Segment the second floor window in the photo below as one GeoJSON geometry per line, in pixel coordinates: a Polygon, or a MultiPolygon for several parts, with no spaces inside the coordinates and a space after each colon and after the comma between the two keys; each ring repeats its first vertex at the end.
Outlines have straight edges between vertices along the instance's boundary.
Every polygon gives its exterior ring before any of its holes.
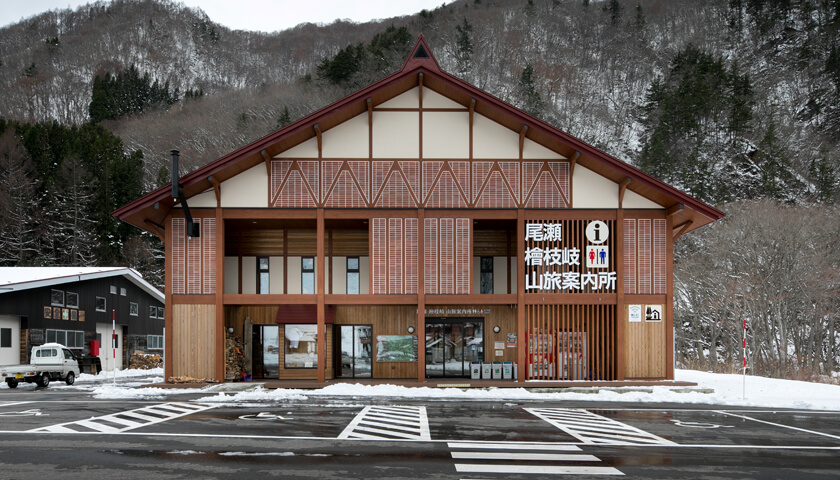
{"type": "Polygon", "coordinates": [[[493,263],[493,257],[480,257],[480,294],[494,294],[493,263]]]}
{"type": "Polygon", "coordinates": [[[347,294],[360,294],[360,280],[359,257],[347,257],[347,276],[346,280],[347,294]]]}
{"type": "Polygon", "coordinates": [[[302,257],[301,262],[301,294],[315,294],[315,282],[314,261],[314,257],[302,257]]]}
{"type": "Polygon", "coordinates": [[[268,257],[258,257],[257,260],[258,264],[257,281],[257,290],[259,294],[270,294],[269,285],[269,265],[270,265],[268,257]]]}

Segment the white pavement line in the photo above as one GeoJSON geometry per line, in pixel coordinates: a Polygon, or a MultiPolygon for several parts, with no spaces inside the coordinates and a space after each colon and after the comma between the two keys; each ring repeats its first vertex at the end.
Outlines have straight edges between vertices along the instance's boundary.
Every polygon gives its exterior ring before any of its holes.
{"type": "Polygon", "coordinates": [[[817,435],[829,437],[829,438],[840,439],[840,436],[825,433],[791,426],[767,421],[754,418],[724,411],[715,411],[719,413],[726,415],[745,419],[757,422],[780,427],[795,430],[812,434],[817,435]]]}
{"type": "Polygon", "coordinates": [[[31,401],[20,401],[18,402],[12,402],[0,404],[0,408],[4,408],[13,406],[25,404],[32,403],[31,401]]]}
{"type": "Polygon", "coordinates": [[[385,417],[378,415],[367,414],[364,419],[368,421],[373,421],[391,424],[397,425],[414,426],[418,425],[418,418],[416,418],[412,421],[407,421],[394,419],[385,417]]]}
{"type": "Polygon", "coordinates": [[[410,434],[405,433],[387,430],[373,428],[360,426],[355,430],[365,432],[378,433],[386,437],[379,437],[387,440],[389,437],[394,437],[406,439],[418,439],[418,434],[408,433],[410,434]]]}
{"type": "Polygon", "coordinates": [[[129,420],[120,418],[115,415],[107,415],[103,417],[99,417],[99,419],[114,423],[120,424],[131,427],[135,428],[144,425],[144,423],[129,420]]]}
{"type": "Polygon", "coordinates": [[[354,418],[337,438],[342,439],[360,438],[393,440],[398,439],[413,440],[431,440],[426,411],[424,407],[407,406],[403,407],[383,407],[367,406],[354,418]],[[379,434],[378,438],[375,434],[379,434]]]}
{"type": "Polygon", "coordinates": [[[359,424],[368,427],[382,427],[390,430],[394,430],[408,432],[416,432],[417,428],[416,424],[412,426],[396,425],[389,424],[384,422],[375,422],[364,419],[359,424]]]}
{"type": "Polygon", "coordinates": [[[547,461],[555,461],[600,462],[601,460],[593,455],[575,454],[558,454],[536,453],[510,452],[506,453],[494,452],[478,452],[450,452],[453,459],[503,460],[509,460],[520,461],[524,460],[547,461]]]}
{"type": "Polygon", "coordinates": [[[454,442],[448,442],[448,448],[455,448],[498,449],[523,450],[577,451],[582,451],[578,446],[566,444],[544,444],[508,443],[454,442]]]}
{"type": "Polygon", "coordinates": [[[579,475],[625,475],[614,467],[564,466],[542,466],[520,465],[468,464],[455,464],[456,472],[475,473],[512,473],[535,474],[579,475]]]}
{"type": "Polygon", "coordinates": [[[156,407],[165,407],[166,403],[162,405],[146,407],[119,413],[105,415],[93,418],[33,429],[26,432],[51,433],[89,433],[77,431],[67,427],[77,425],[101,433],[122,433],[145,426],[156,424],[202,411],[217,407],[217,405],[197,404],[188,409],[181,407],[180,412],[159,409],[155,410],[156,407]],[[130,422],[134,425],[129,425],[126,420],[114,418],[119,415],[146,420],[146,423],[130,422]],[[117,428],[98,422],[101,421],[110,421],[127,426],[121,428],[117,428]],[[148,414],[163,415],[165,411],[165,417],[144,415],[140,412],[148,414]]]}
{"type": "Polygon", "coordinates": [[[525,410],[561,430],[587,444],[642,445],[676,445],[675,443],[637,428],[603,416],[598,415],[583,409],[539,408],[526,408],[525,410]],[[581,426],[582,421],[585,426],[581,426]]]}
{"type": "Polygon", "coordinates": [[[117,433],[121,431],[121,429],[106,425],[93,420],[82,420],[75,422],[75,424],[92,430],[104,433],[117,433]]]}

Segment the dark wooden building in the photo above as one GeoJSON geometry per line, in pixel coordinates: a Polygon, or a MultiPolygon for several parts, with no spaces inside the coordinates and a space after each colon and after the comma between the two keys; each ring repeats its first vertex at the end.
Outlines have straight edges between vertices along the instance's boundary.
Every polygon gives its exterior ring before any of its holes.
{"type": "Polygon", "coordinates": [[[127,368],[129,355],[135,351],[163,354],[163,343],[165,311],[163,294],[147,282],[136,272],[130,268],[35,267],[1,267],[0,272],[0,365],[28,363],[31,347],[51,342],[61,343],[77,354],[91,355],[91,343],[95,342],[102,347],[99,355],[103,369],[127,368]],[[116,363],[110,341],[114,319],[116,324],[116,363]]]}
{"type": "Polygon", "coordinates": [[[515,362],[516,380],[620,380],[632,378],[673,379],[672,248],[674,239],[724,216],[721,212],[441,70],[422,36],[401,70],[290,125],[184,176],[179,180],[199,235],[191,237],[183,206],[174,200],[168,185],[115,211],[120,219],[159,236],[166,244],[167,377],[185,375],[222,380],[233,376],[226,371],[225,336],[244,342],[246,372],[254,377],[317,380],[364,377],[417,379],[470,376],[472,362],[515,362]]]}

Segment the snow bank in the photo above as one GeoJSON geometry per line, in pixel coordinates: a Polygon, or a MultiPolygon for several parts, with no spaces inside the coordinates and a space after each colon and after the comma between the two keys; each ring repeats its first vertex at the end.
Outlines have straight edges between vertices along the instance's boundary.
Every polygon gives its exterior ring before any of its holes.
{"type": "MultiPolygon", "coordinates": [[[[690,370],[675,370],[676,380],[697,383],[699,387],[688,389],[661,386],[636,388],[591,388],[589,393],[544,390],[539,382],[527,382],[523,388],[500,388],[478,389],[410,387],[392,385],[366,385],[347,383],[336,384],[314,390],[288,389],[266,389],[257,383],[251,390],[235,393],[218,393],[195,400],[210,403],[239,403],[301,401],[316,397],[344,397],[348,400],[378,397],[464,401],[465,400],[484,401],[503,400],[621,402],[701,404],[774,408],[840,411],[840,386],[835,385],[747,376],[744,396],[744,378],[740,375],[717,374],[690,370]],[[712,389],[715,393],[702,393],[701,389],[712,389]]],[[[97,399],[155,399],[173,395],[211,393],[214,387],[168,389],[154,388],[137,388],[137,384],[123,382],[132,377],[163,375],[162,369],[150,370],[119,370],[115,372],[103,372],[98,375],[82,375],[78,381],[101,383],[90,390],[97,399]],[[117,377],[117,385],[107,383],[117,377]]]]}
{"type": "Polygon", "coordinates": [[[332,385],[318,390],[268,389],[258,387],[253,390],[234,394],[219,393],[215,396],[201,398],[197,401],[227,403],[293,400],[299,401],[320,396],[358,398],[381,397],[447,400],[505,400],[622,402],[701,404],[819,410],[840,410],[840,386],[748,376],[746,380],[746,397],[743,393],[743,377],[738,375],[727,375],[685,370],[677,370],[676,380],[698,383],[698,388],[688,389],[659,386],[640,388],[593,388],[591,393],[569,392],[535,392],[529,390],[540,388],[539,382],[528,383],[525,388],[503,388],[475,389],[412,387],[389,385],[373,386],[347,383],[332,385]],[[701,393],[706,389],[713,389],[715,393],[701,393]]]}

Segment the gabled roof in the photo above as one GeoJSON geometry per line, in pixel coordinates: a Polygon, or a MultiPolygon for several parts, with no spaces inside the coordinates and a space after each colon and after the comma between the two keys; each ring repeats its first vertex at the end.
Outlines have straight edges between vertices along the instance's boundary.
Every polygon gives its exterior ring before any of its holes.
{"type": "MultiPolygon", "coordinates": [[[[540,144],[617,183],[630,181],[627,188],[674,212],[674,226],[683,226],[682,234],[724,217],[724,213],[660,181],[622,161],[514,107],[441,69],[421,33],[405,64],[400,70],[289,125],[230,153],[182,177],[180,181],[187,198],[213,188],[210,177],[216,182],[222,182],[261,163],[342,123],[419,85],[432,90],[466,107],[473,103],[476,112],[518,133],[524,131],[526,138],[540,144]]],[[[163,236],[165,217],[175,204],[171,196],[171,184],[154,191],[114,211],[113,215],[144,230],[163,236]]]]}
{"type": "Polygon", "coordinates": [[[0,294],[51,286],[55,286],[82,281],[119,276],[125,277],[140,288],[161,302],[165,300],[164,294],[147,282],[134,269],[122,267],[0,267],[0,294]]]}

